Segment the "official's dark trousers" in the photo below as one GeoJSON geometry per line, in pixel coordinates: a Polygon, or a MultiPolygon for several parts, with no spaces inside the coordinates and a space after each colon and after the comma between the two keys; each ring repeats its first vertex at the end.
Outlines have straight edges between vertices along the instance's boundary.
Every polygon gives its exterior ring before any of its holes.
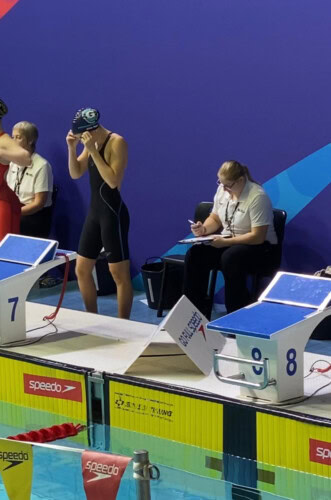
{"type": "Polygon", "coordinates": [[[20,227],[20,234],[27,236],[37,237],[42,238],[48,239],[51,228],[52,207],[47,207],[34,214],[25,216],[21,216],[20,227]]]}
{"type": "Polygon", "coordinates": [[[224,277],[225,287],[225,303],[227,314],[250,304],[250,295],[247,286],[247,275],[253,274],[274,268],[276,264],[275,246],[266,242],[260,245],[251,245],[239,244],[229,247],[218,249],[209,245],[201,244],[196,244],[191,247],[187,253],[185,259],[184,281],[183,292],[199,310],[209,319],[211,314],[212,305],[207,296],[210,272],[211,270],[216,268],[222,271],[224,277]]]}

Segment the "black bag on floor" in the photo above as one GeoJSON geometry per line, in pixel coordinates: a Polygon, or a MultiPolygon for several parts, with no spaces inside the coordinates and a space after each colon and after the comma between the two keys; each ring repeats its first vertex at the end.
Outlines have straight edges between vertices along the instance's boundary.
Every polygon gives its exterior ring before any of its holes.
{"type": "MultiPolygon", "coordinates": [[[[157,309],[159,301],[164,264],[159,256],[146,259],[145,264],[141,267],[141,271],[148,305],[151,309],[157,309]],[[159,262],[148,262],[155,259],[159,259],[159,262]]],[[[167,279],[166,288],[163,299],[164,309],[170,309],[178,300],[182,296],[183,269],[174,266],[173,268],[169,268],[167,279]]]]}
{"type": "Polygon", "coordinates": [[[328,316],[322,320],[316,327],[313,331],[311,336],[310,339],[317,340],[331,340],[331,316],[328,316]]]}

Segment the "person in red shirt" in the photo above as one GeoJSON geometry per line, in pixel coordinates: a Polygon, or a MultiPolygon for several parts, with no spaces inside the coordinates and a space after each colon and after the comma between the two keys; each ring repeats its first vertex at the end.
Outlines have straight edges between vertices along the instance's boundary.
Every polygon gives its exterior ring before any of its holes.
{"type": "Polygon", "coordinates": [[[5,132],[2,126],[2,118],[7,114],[8,109],[4,101],[0,99],[0,241],[4,238],[7,233],[19,233],[21,210],[21,204],[15,193],[8,187],[5,176],[10,162],[13,161],[23,166],[29,166],[31,162],[31,154],[20,146],[7,134],[5,132]]]}

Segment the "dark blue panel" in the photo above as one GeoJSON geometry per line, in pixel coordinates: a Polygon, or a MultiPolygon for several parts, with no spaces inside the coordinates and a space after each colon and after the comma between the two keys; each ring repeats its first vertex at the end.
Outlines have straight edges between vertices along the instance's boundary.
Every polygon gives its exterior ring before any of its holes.
{"type": "Polygon", "coordinates": [[[2,280],[18,274],[22,273],[28,269],[30,268],[30,266],[22,264],[18,264],[9,262],[0,262],[0,280],[2,280]]]}
{"type": "Polygon", "coordinates": [[[263,302],[250,307],[241,309],[209,323],[207,326],[210,329],[227,333],[232,333],[262,338],[270,339],[272,335],[304,319],[308,315],[317,310],[311,308],[294,306],[283,304],[263,302]]]}
{"type": "Polygon", "coordinates": [[[331,280],[321,279],[323,278],[318,279],[313,277],[308,277],[297,275],[285,274],[280,276],[278,280],[268,293],[265,298],[278,301],[289,301],[303,304],[307,304],[318,307],[324,301],[331,291],[331,280]]]}

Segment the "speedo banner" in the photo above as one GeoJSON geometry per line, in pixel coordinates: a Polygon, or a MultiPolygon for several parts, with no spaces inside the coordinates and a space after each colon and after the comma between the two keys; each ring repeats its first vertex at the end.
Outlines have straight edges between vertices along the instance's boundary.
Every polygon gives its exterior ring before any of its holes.
{"type": "Polygon", "coordinates": [[[121,479],[131,458],[117,455],[86,451],[82,455],[82,469],[85,493],[86,493],[87,500],[116,500],[117,493],[120,485],[121,479]]]}
{"type": "Polygon", "coordinates": [[[20,442],[7,440],[0,440],[0,471],[3,483],[6,489],[9,500],[30,500],[32,485],[33,461],[33,457],[32,446],[28,444],[24,444],[20,442]]]}

